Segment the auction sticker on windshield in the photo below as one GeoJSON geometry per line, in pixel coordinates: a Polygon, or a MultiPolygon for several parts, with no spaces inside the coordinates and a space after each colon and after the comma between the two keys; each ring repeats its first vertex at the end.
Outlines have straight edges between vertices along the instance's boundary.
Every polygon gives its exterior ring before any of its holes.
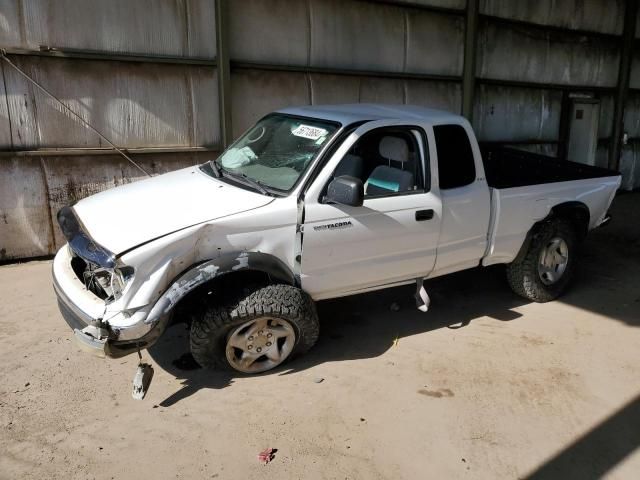
{"type": "Polygon", "coordinates": [[[322,128],[315,127],[302,124],[295,128],[292,132],[293,135],[300,137],[306,138],[312,140],[318,140],[319,138],[327,135],[328,131],[322,128]]]}

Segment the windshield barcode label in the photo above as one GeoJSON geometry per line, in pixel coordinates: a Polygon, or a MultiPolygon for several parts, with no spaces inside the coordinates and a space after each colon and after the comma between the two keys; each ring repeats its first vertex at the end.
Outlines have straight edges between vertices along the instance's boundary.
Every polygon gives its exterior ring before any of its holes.
{"type": "Polygon", "coordinates": [[[292,134],[296,136],[306,138],[312,140],[316,140],[322,137],[327,135],[327,130],[320,128],[310,126],[306,125],[301,125],[292,131],[292,134]]]}

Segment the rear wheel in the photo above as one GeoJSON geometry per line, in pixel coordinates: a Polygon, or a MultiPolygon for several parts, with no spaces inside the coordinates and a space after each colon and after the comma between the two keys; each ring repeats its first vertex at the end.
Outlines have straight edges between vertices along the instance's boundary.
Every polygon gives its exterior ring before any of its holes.
{"type": "Polygon", "coordinates": [[[234,370],[245,373],[261,373],[275,368],[294,356],[305,352],[315,344],[319,333],[319,326],[315,306],[309,296],[301,290],[288,285],[269,285],[241,295],[226,306],[215,305],[206,307],[201,315],[196,316],[191,327],[190,343],[193,357],[203,367],[234,370]]]}
{"type": "Polygon", "coordinates": [[[571,224],[561,219],[553,219],[539,225],[531,240],[525,255],[507,266],[507,279],[514,292],[530,300],[537,302],[548,302],[558,297],[566,288],[572,276],[577,254],[577,240],[575,232],[571,224]]]}

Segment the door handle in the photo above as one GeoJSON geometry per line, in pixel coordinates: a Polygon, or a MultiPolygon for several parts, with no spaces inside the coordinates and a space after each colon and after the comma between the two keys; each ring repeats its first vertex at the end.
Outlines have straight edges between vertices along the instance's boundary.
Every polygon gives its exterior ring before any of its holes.
{"type": "Polygon", "coordinates": [[[417,221],[421,221],[430,220],[433,218],[434,214],[434,210],[432,209],[428,209],[426,210],[419,210],[415,212],[415,220],[417,221]]]}

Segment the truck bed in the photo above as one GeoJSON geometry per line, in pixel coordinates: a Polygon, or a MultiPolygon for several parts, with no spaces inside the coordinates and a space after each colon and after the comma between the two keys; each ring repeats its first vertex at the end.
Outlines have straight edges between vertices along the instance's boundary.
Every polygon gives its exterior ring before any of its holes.
{"type": "Polygon", "coordinates": [[[557,204],[578,202],[585,205],[589,211],[589,229],[595,228],[602,221],[620,183],[620,173],[608,169],[559,160],[551,157],[500,147],[483,147],[481,149],[487,182],[490,188],[491,198],[491,216],[488,245],[481,264],[486,265],[511,262],[521,247],[529,230],[533,224],[547,217],[552,208],[557,204]]]}
{"type": "Polygon", "coordinates": [[[618,172],[604,168],[586,165],[574,162],[563,160],[548,156],[498,146],[481,145],[482,158],[487,182],[491,188],[502,189],[577,180],[619,176],[618,172]]]}

